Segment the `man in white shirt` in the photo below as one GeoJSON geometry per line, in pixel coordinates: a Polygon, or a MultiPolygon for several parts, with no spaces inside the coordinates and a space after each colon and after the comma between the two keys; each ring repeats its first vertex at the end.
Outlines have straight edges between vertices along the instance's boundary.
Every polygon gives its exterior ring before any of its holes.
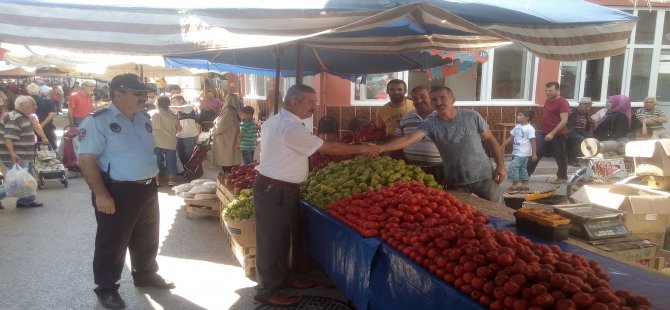
{"type": "Polygon", "coordinates": [[[311,117],[316,107],[317,97],[314,89],[306,85],[298,84],[289,88],[286,95],[284,108],[261,125],[261,142],[260,163],[256,168],[259,172],[253,186],[254,207],[256,223],[256,262],[258,286],[254,299],[265,304],[273,306],[289,306],[297,304],[298,298],[284,294],[280,289],[286,286],[299,289],[312,287],[315,283],[309,280],[297,278],[291,275],[288,264],[289,252],[293,246],[294,258],[300,250],[294,241],[296,237],[300,237],[298,212],[299,184],[306,180],[308,172],[308,157],[316,152],[334,155],[365,154],[380,153],[380,148],[375,145],[352,145],[335,142],[325,142],[305,127],[301,120],[311,117]]]}

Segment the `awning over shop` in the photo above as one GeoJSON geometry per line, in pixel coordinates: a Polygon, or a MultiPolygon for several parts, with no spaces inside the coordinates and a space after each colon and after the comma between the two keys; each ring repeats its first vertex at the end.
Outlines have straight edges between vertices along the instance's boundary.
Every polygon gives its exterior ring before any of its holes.
{"type": "Polygon", "coordinates": [[[621,54],[625,49],[630,32],[638,19],[632,15],[579,0],[549,1],[514,0],[448,0],[416,1],[336,0],[308,2],[303,8],[291,3],[251,1],[244,4],[239,1],[212,1],[195,0],[184,3],[135,1],[98,1],[87,4],[73,4],[69,1],[41,0],[10,0],[0,3],[0,42],[45,46],[87,51],[164,55],[179,55],[214,50],[273,45],[298,40],[311,47],[336,50],[378,53],[403,52],[427,49],[439,49],[456,51],[488,49],[512,42],[521,44],[540,57],[559,60],[575,60],[599,58],[621,54]],[[275,8],[279,4],[285,8],[275,8]]]}

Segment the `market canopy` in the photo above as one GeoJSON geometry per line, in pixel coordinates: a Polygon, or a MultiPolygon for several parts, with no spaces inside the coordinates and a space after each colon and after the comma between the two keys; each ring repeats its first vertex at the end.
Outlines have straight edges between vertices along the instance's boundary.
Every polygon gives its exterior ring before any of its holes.
{"type": "Polygon", "coordinates": [[[513,42],[521,44],[540,57],[559,60],[576,60],[600,58],[624,53],[630,32],[638,19],[627,13],[578,0],[548,1],[524,0],[448,0],[416,1],[336,0],[289,3],[269,1],[218,1],[192,0],[187,4],[165,1],[100,1],[84,4],[80,1],[34,0],[7,0],[0,3],[0,42],[54,47],[85,51],[162,55],[180,55],[205,51],[273,45],[299,40],[310,47],[347,51],[382,53],[437,49],[457,51],[486,49],[513,42]]]}

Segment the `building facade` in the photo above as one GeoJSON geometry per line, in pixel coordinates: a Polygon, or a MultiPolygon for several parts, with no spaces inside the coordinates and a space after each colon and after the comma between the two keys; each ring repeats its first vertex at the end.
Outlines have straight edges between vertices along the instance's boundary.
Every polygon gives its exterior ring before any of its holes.
{"type": "MultiPolygon", "coordinates": [[[[630,37],[628,47],[624,54],[606,58],[574,62],[561,62],[542,59],[534,56],[521,46],[515,44],[487,51],[487,56],[475,62],[462,62],[449,68],[369,75],[352,82],[325,73],[305,78],[303,82],[317,89],[320,105],[312,123],[316,126],[317,120],[326,115],[334,117],[338,120],[341,135],[346,134],[355,118],[373,118],[377,109],[388,101],[385,92],[386,82],[395,77],[407,81],[410,90],[417,85],[443,85],[452,88],[457,98],[456,106],[478,111],[488,122],[492,130],[500,137],[507,128],[503,124],[514,123],[517,109],[535,108],[536,122],[540,119],[545,98],[544,84],[551,81],[560,81],[562,94],[574,106],[581,97],[591,97],[594,102],[594,110],[604,107],[608,96],[622,94],[629,96],[633,102],[634,109],[642,106],[643,99],[648,96],[656,97],[660,108],[670,115],[670,4],[638,1],[637,6],[626,0],[591,0],[591,2],[625,11],[639,17],[638,23],[630,37]]],[[[248,75],[240,77],[240,87],[246,103],[260,108],[267,104],[268,92],[275,88],[273,78],[248,75]]],[[[292,79],[282,79],[279,86],[284,94],[287,85],[293,85],[292,79]]]]}

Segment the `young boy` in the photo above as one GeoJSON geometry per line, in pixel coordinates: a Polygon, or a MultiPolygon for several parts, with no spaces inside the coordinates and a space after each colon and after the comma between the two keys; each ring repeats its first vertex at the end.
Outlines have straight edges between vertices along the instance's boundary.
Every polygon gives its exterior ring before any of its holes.
{"type": "Polygon", "coordinates": [[[245,165],[251,163],[253,160],[257,139],[257,131],[256,124],[253,118],[255,110],[250,106],[245,106],[240,110],[239,115],[241,120],[240,127],[240,133],[236,140],[236,148],[241,151],[243,162],[245,165]]]}
{"type": "Polygon", "coordinates": [[[508,169],[508,178],[513,184],[506,190],[509,192],[523,192],[529,190],[528,185],[529,176],[526,167],[529,157],[535,162],[537,159],[535,135],[535,130],[529,122],[533,117],[533,111],[528,109],[518,111],[516,118],[518,123],[510,132],[510,136],[503,143],[503,148],[513,141],[513,157],[508,169]],[[521,186],[518,185],[520,180],[521,186]]]}

